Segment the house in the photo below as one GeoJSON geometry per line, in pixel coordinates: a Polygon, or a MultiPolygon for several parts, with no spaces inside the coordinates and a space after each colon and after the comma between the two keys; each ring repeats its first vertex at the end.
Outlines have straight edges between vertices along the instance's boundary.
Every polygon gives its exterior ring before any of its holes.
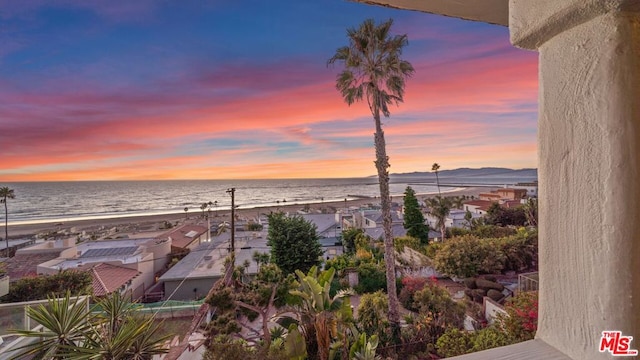
{"type": "Polygon", "coordinates": [[[492,203],[492,201],[484,200],[470,200],[472,201],[468,201],[464,202],[463,208],[465,212],[468,211],[472,213],[473,214],[481,215],[485,215],[487,212],[492,203]]]}
{"type": "MultiPolygon", "coordinates": [[[[171,242],[167,239],[163,240],[153,239],[135,239],[85,242],[71,245],[71,238],[57,257],[37,264],[37,274],[54,274],[61,270],[73,269],[92,272],[94,291],[105,295],[117,290],[123,293],[129,292],[134,300],[142,297],[147,290],[155,284],[155,274],[162,270],[166,264],[171,250],[171,242]]],[[[28,249],[41,247],[46,249],[51,247],[51,242],[44,242],[28,249]]]]}
{"type": "MultiPolygon", "coordinates": [[[[383,227],[383,219],[381,210],[361,210],[354,214],[356,227],[364,229],[369,228],[383,227]]],[[[392,224],[402,224],[403,218],[399,211],[391,211],[392,224]]]]}
{"type": "Polygon", "coordinates": [[[488,193],[480,193],[478,196],[480,200],[495,202],[501,202],[511,200],[520,200],[526,197],[527,193],[527,189],[502,188],[488,193]]]}
{"type": "MultiPolygon", "coordinates": [[[[223,276],[226,258],[230,252],[230,234],[226,232],[217,236],[210,242],[204,242],[194,248],[181,260],[160,277],[158,281],[164,285],[164,300],[189,300],[200,299],[206,295],[213,284],[223,276]]],[[[248,276],[256,275],[259,266],[253,260],[253,252],[268,252],[266,233],[264,229],[262,232],[237,231],[235,235],[235,242],[236,264],[243,264],[246,260],[249,265],[245,271],[248,276]]]]}
{"type": "Polygon", "coordinates": [[[207,236],[208,232],[208,228],[201,225],[189,224],[185,224],[158,236],[158,239],[170,239],[172,248],[181,250],[188,249],[192,249],[204,242],[210,240],[207,236]]]}
{"type": "Polygon", "coordinates": [[[514,189],[523,189],[527,190],[527,196],[530,197],[537,197],[538,195],[538,181],[535,181],[531,182],[524,182],[518,183],[513,186],[514,189]]]}
{"type": "Polygon", "coordinates": [[[637,62],[640,57],[640,7],[637,0],[567,0],[545,1],[514,0],[355,0],[365,3],[419,11],[508,26],[510,39],[514,46],[538,52],[539,101],[538,114],[539,233],[540,278],[538,327],[535,340],[457,357],[462,360],[500,359],[595,360],[612,358],[610,350],[599,351],[603,332],[613,329],[633,338],[632,348],[637,350],[640,328],[640,280],[637,263],[640,256],[640,184],[637,180],[640,158],[638,143],[640,124],[640,67],[637,62]]]}
{"type": "Polygon", "coordinates": [[[478,194],[478,198],[483,201],[495,202],[499,202],[502,198],[503,197],[499,194],[494,192],[490,192],[488,193],[482,193],[478,194]]]}
{"type": "Polygon", "coordinates": [[[24,277],[34,276],[38,276],[38,266],[40,264],[60,257],[63,252],[75,246],[75,239],[71,238],[48,241],[23,248],[17,250],[14,257],[10,258],[5,261],[7,272],[12,282],[20,279],[24,277]]]}
{"type": "MultiPolygon", "coordinates": [[[[449,213],[445,219],[445,228],[468,228],[470,224],[466,219],[466,210],[455,209],[451,209],[449,213]]],[[[430,228],[435,230],[439,230],[437,225],[438,219],[433,215],[429,213],[425,214],[425,219],[430,228]]],[[[473,220],[480,217],[484,214],[477,212],[470,211],[473,220]]]]}
{"type": "Polygon", "coordinates": [[[134,299],[140,298],[145,292],[144,281],[135,281],[141,279],[141,272],[131,268],[105,263],[100,263],[82,270],[90,273],[92,277],[93,295],[99,297],[106,296],[114,292],[118,292],[122,294],[129,295],[134,299]]]}
{"type": "Polygon", "coordinates": [[[527,190],[525,189],[506,188],[502,188],[495,191],[495,192],[501,196],[502,196],[502,199],[514,200],[518,200],[523,199],[527,196],[527,190]]]}
{"type": "Polygon", "coordinates": [[[337,214],[301,214],[302,218],[316,226],[320,244],[324,253],[323,258],[330,259],[340,255],[344,252],[341,240],[342,229],[342,225],[340,221],[341,217],[337,214]]]}

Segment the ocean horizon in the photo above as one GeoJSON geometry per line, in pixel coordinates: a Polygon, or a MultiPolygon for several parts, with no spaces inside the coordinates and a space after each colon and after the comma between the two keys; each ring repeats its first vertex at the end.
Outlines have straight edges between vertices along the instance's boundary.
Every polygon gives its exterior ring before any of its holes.
{"type": "MultiPolygon", "coordinates": [[[[227,192],[228,188],[235,188],[235,204],[240,208],[252,208],[272,206],[280,204],[300,204],[339,201],[365,197],[379,197],[379,185],[376,177],[358,178],[284,179],[242,180],[159,180],[16,182],[0,183],[14,190],[16,198],[8,201],[9,225],[95,219],[183,213],[186,207],[191,214],[201,212],[200,204],[217,201],[217,206],[212,206],[211,211],[230,209],[231,199],[227,192]]],[[[468,186],[507,186],[519,182],[536,180],[529,177],[445,177],[440,179],[442,191],[468,186]]],[[[412,177],[399,179],[391,178],[390,191],[392,196],[401,196],[408,185],[418,194],[433,194],[439,191],[431,178],[412,177]]],[[[4,211],[0,214],[4,226],[4,211]]]]}

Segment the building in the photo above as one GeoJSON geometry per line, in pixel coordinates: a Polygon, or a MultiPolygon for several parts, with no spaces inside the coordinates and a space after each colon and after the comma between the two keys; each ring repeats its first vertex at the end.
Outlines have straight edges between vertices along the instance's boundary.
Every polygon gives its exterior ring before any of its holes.
{"type": "MultiPolygon", "coordinates": [[[[363,229],[370,228],[383,227],[383,219],[381,210],[377,209],[373,210],[366,210],[361,210],[355,213],[354,214],[354,219],[355,227],[363,229]]],[[[403,217],[399,211],[391,211],[392,224],[403,224],[403,217]]]]}
{"type": "Polygon", "coordinates": [[[517,0],[355,0],[360,2],[413,10],[508,26],[512,45],[539,52],[539,102],[538,141],[540,277],[538,329],[535,340],[458,357],[465,360],[496,359],[546,359],[551,360],[582,359],[610,359],[611,353],[599,351],[602,332],[614,329],[634,339],[633,348],[637,350],[640,333],[640,276],[638,276],[640,251],[640,183],[636,180],[640,167],[640,104],[637,100],[640,94],[640,6],[638,0],[566,0],[544,1],[517,0]]]}
{"type": "Polygon", "coordinates": [[[501,202],[511,200],[519,200],[524,199],[527,195],[527,189],[504,188],[486,193],[480,193],[478,196],[480,200],[490,201],[495,202],[501,202]]]}
{"type": "Polygon", "coordinates": [[[527,190],[527,196],[530,197],[538,197],[538,181],[532,181],[534,182],[518,183],[513,186],[514,189],[523,189],[527,190]]]}
{"type": "Polygon", "coordinates": [[[487,212],[492,203],[491,201],[483,200],[472,200],[470,201],[466,201],[463,206],[464,211],[470,211],[472,214],[485,215],[487,212]]]}
{"type": "MultiPolygon", "coordinates": [[[[93,279],[94,293],[106,295],[114,291],[130,294],[135,300],[141,297],[155,284],[155,274],[162,270],[167,263],[169,254],[171,250],[171,244],[170,240],[143,239],[100,241],[87,242],[76,244],[73,238],[58,242],[61,250],[55,258],[40,263],[36,266],[38,275],[47,275],[54,274],[62,270],[72,269],[90,272],[93,279]]],[[[56,241],[49,241],[24,249],[30,251],[56,249],[56,241]]]]}
{"type": "MultiPolygon", "coordinates": [[[[164,300],[191,300],[204,298],[214,283],[224,275],[225,259],[230,253],[230,236],[228,232],[216,237],[210,242],[204,242],[194,248],[181,260],[160,277],[158,281],[164,285],[164,300]]],[[[265,232],[252,232],[240,231],[235,234],[236,264],[242,264],[246,261],[250,264],[244,272],[249,276],[257,274],[258,266],[253,259],[253,252],[269,252],[265,232]]]]}
{"type": "Polygon", "coordinates": [[[324,259],[330,259],[343,254],[344,251],[341,240],[342,229],[341,216],[338,214],[301,214],[302,218],[316,226],[320,244],[324,253],[323,256],[324,259]]]}
{"type": "Polygon", "coordinates": [[[191,224],[185,224],[158,236],[158,239],[169,239],[171,242],[171,246],[177,250],[192,249],[204,242],[209,240],[208,233],[208,228],[204,226],[191,224]]]}
{"type": "Polygon", "coordinates": [[[82,270],[90,273],[92,277],[93,295],[99,297],[106,296],[114,292],[118,292],[125,295],[130,295],[133,299],[137,299],[143,296],[145,292],[144,281],[136,281],[143,274],[137,270],[132,268],[104,263],[100,263],[82,270]]]}

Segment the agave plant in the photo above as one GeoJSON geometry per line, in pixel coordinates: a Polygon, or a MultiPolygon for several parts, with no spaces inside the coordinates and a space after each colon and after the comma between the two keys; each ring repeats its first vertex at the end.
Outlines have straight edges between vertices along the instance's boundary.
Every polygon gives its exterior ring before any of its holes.
{"type": "Polygon", "coordinates": [[[27,308],[27,315],[42,326],[42,330],[15,330],[11,332],[27,338],[34,338],[39,339],[15,350],[18,352],[13,355],[11,359],[19,359],[27,357],[38,359],[68,358],[69,349],[82,346],[90,329],[90,325],[87,320],[89,315],[86,304],[78,297],[72,299],[69,291],[60,300],[49,296],[47,303],[27,308]]]}
{"type": "Polygon", "coordinates": [[[367,338],[367,333],[362,333],[350,348],[349,358],[355,360],[378,360],[382,358],[376,354],[376,349],[378,345],[378,339],[377,335],[373,335],[367,338]]]}
{"type": "Polygon", "coordinates": [[[43,326],[43,330],[14,331],[12,332],[25,337],[39,338],[40,341],[30,343],[18,349],[12,359],[21,359],[28,356],[37,359],[100,359],[113,360],[117,359],[136,360],[150,360],[156,355],[168,352],[164,345],[167,336],[157,336],[159,326],[155,324],[152,317],[142,317],[135,312],[137,305],[133,304],[119,293],[115,293],[105,298],[89,311],[88,307],[77,298],[72,300],[69,291],[63,299],[48,298],[47,304],[27,309],[28,316],[43,326]]]}

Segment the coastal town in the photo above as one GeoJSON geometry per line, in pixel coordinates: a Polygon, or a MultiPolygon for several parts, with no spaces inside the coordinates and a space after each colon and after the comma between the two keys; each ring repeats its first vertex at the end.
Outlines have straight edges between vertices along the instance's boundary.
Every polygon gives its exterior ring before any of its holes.
{"type": "MultiPolygon", "coordinates": [[[[90,284],[87,293],[97,298],[107,298],[116,294],[146,306],[156,306],[156,316],[188,325],[195,316],[203,300],[210,300],[213,288],[223,281],[229,270],[230,254],[241,273],[239,281],[250,282],[259,277],[267,264],[277,262],[272,251],[274,234],[270,230],[270,220],[275,213],[306,222],[315,234],[303,240],[308,248],[317,242],[320,255],[312,262],[323,268],[336,270],[335,279],[346,288],[357,289],[349,301],[356,317],[363,298],[385,288],[380,259],[373,255],[383,239],[382,213],[375,199],[362,198],[351,202],[321,203],[238,210],[234,212],[217,210],[205,202],[199,212],[132,220],[124,219],[81,223],[49,224],[49,228],[23,226],[9,241],[8,257],[0,261],[4,284],[0,289],[0,318],[3,322],[3,345],[14,344],[17,338],[10,331],[11,326],[19,326],[21,322],[12,322],[2,312],[14,301],[37,300],[32,293],[25,293],[20,283],[40,278],[46,279],[70,272],[86,274],[90,284]],[[353,265],[337,265],[346,261],[353,265]]],[[[530,238],[537,221],[526,216],[512,224],[495,224],[487,218],[496,215],[496,208],[505,211],[526,209],[537,197],[537,183],[522,183],[509,188],[468,188],[438,195],[417,195],[408,187],[409,194],[392,202],[392,230],[396,245],[396,272],[403,282],[416,282],[443,289],[454,302],[474,304],[471,311],[466,311],[460,328],[471,333],[493,323],[500,313],[506,316],[505,302],[519,292],[537,290],[536,250],[531,247],[528,260],[511,268],[499,267],[462,274],[450,271],[436,255],[437,250],[477,231],[491,232],[491,237],[520,233],[530,238]],[[412,237],[407,215],[408,199],[414,199],[426,230],[422,241],[412,237]],[[447,202],[447,213],[439,216],[435,201],[447,202]],[[484,290],[475,283],[483,283],[484,290]]],[[[191,345],[181,353],[184,358],[204,353],[204,345],[211,334],[203,325],[216,315],[211,310],[192,333],[173,333],[171,343],[175,347],[185,336],[191,345]]],[[[259,332],[254,320],[240,317],[244,330],[238,331],[239,336],[251,338],[250,334],[259,332]]],[[[262,316],[268,328],[277,327],[276,315],[278,306],[271,305],[262,316]]],[[[405,300],[405,313],[410,314],[418,308],[405,300]]],[[[8,351],[0,345],[0,359],[8,351]]],[[[496,254],[489,254],[493,258],[501,258],[496,254]]]]}

